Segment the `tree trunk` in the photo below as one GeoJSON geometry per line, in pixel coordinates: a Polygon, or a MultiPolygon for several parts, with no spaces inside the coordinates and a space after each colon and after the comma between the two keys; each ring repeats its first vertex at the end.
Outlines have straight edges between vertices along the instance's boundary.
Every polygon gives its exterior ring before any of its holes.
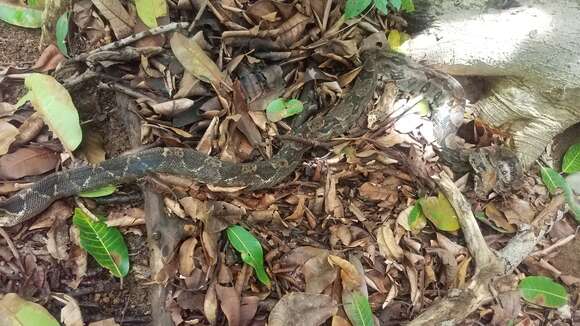
{"type": "Polygon", "coordinates": [[[453,0],[430,1],[426,0],[414,0],[418,12],[411,15],[410,24],[424,29],[403,45],[403,50],[412,58],[454,75],[496,77],[491,79],[491,88],[484,99],[475,104],[481,118],[493,126],[503,128],[512,135],[514,148],[525,168],[534,162],[554,136],[580,121],[580,110],[578,106],[580,96],[580,26],[577,21],[580,16],[580,2],[571,0],[554,0],[491,1],[475,0],[458,2],[453,0]]]}

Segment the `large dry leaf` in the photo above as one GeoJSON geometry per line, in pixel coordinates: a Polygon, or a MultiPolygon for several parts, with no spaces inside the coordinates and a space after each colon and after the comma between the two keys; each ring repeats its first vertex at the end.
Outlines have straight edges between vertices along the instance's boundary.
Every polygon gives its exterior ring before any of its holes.
{"type": "Polygon", "coordinates": [[[194,39],[188,38],[182,34],[178,33],[175,33],[170,41],[171,48],[179,62],[182,64],[187,71],[200,80],[210,83],[217,87],[224,81],[223,74],[214,62],[204,51],[194,39]]]}
{"type": "Polygon", "coordinates": [[[325,289],[333,283],[337,276],[336,270],[328,261],[328,254],[323,254],[308,260],[304,265],[303,272],[305,280],[305,292],[316,294],[322,293],[325,289]]]}
{"type": "Polygon", "coordinates": [[[81,311],[78,302],[72,297],[63,293],[63,298],[58,298],[58,300],[66,304],[61,311],[61,322],[66,326],[82,326],[84,325],[81,311]]]}
{"type": "Polygon", "coordinates": [[[217,296],[215,286],[215,282],[210,284],[208,288],[204,299],[203,310],[204,315],[210,324],[211,325],[215,325],[217,320],[217,313],[218,307],[217,296]]]}
{"type": "Polygon", "coordinates": [[[337,305],[330,296],[319,294],[311,294],[294,292],[284,295],[276,304],[269,315],[268,326],[315,326],[323,324],[329,318],[337,312],[337,305]]]}
{"type": "Polygon", "coordinates": [[[19,133],[18,128],[8,122],[0,121],[0,155],[3,155],[7,153],[11,144],[13,143],[19,133]]]}
{"type": "Polygon", "coordinates": [[[119,39],[124,38],[132,33],[135,22],[134,18],[128,13],[119,0],[92,0],[93,3],[98,9],[101,13],[109,22],[118,40],[119,39]]]}
{"type": "Polygon", "coordinates": [[[23,177],[42,174],[51,170],[55,169],[60,159],[56,153],[46,149],[40,148],[21,148],[14,152],[0,157],[0,177],[12,180],[18,179],[23,177]]]}
{"type": "Polygon", "coordinates": [[[240,308],[241,304],[240,297],[238,293],[234,287],[227,287],[216,284],[216,290],[217,296],[220,302],[220,306],[226,317],[228,321],[228,326],[240,326],[240,308]]]}

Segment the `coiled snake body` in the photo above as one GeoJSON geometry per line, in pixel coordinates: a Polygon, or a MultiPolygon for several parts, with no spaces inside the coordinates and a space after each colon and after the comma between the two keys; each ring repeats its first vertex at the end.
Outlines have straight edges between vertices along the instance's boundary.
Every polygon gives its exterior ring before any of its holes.
{"type": "MultiPolygon", "coordinates": [[[[280,182],[294,171],[301,162],[301,157],[308,148],[303,143],[286,143],[271,160],[248,163],[230,163],[203,154],[192,149],[176,148],[158,148],[147,150],[131,155],[117,157],[103,162],[97,165],[68,170],[50,175],[0,203],[0,226],[12,226],[30,219],[45,209],[55,200],[105,185],[129,182],[150,173],[159,172],[190,176],[200,182],[220,186],[244,186],[249,190],[268,188],[280,182]]],[[[394,81],[399,89],[410,94],[422,94],[430,103],[433,109],[432,116],[437,141],[441,147],[446,147],[447,136],[454,135],[463,119],[465,101],[462,88],[456,80],[447,75],[413,62],[399,54],[374,49],[363,52],[363,68],[352,88],[342,102],[323,115],[318,115],[295,130],[296,135],[308,139],[327,140],[347,133],[372,104],[373,95],[379,79],[394,81]]]]}

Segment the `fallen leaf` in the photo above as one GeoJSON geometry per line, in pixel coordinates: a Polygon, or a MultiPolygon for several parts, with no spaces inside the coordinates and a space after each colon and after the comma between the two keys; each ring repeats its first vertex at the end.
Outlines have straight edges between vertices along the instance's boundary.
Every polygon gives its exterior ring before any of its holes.
{"type": "Polygon", "coordinates": [[[210,324],[211,325],[215,325],[217,321],[217,316],[218,304],[216,290],[215,288],[216,284],[215,282],[212,282],[207,289],[206,294],[204,300],[203,309],[204,315],[210,324]]]}
{"type": "Polygon", "coordinates": [[[240,326],[248,326],[253,319],[257,311],[259,302],[260,302],[260,298],[256,296],[247,296],[241,298],[240,315],[240,326]]]}
{"type": "Polygon", "coordinates": [[[93,3],[101,13],[109,22],[117,39],[121,39],[131,34],[135,25],[135,21],[123,6],[119,0],[92,0],[93,3]]]}
{"type": "Polygon", "coordinates": [[[167,16],[168,12],[167,4],[165,0],[135,0],[135,4],[139,18],[150,28],[158,27],[157,18],[167,16]]]}
{"type": "Polygon", "coordinates": [[[194,269],[195,269],[194,258],[195,249],[197,244],[197,240],[195,237],[191,237],[183,242],[180,248],[179,253],[179,271],[181,275],[186,276],[190,276],[194,269]]]}
{"type": "Polygon", "coordinates": [[[374,319],[368,298],[368,297],[362,294],[358,291],[343,291],[342,300],[343,306],[346,313],[353,326],[374,326],[374,319]]]}
{"type": "Polygon", "coordinates": [[[0,157],[0,177],[1,177],[11,180],[19,179],[26,176],[39,175],[55,169],[60,161],[58,156],[56,153],[46,149],[40,148],[21,148],[14,152],[0,157]]]}
{"type": "Polygon", "coordinates": [[[92,322],[87,326],[119,326],[119,324],[115,322],[114,318],[108,318],[110,319],[101,320],[101,321],[92,322]]]}
{"type": "Polygon", "coordinates": [[[227,287],[216,284],[215,288],[218,298],[220,302],[220,306],[226,317],[228,321],[228,325],[233,326],[240,326],[240,305],[241,305],[239,293],[235,289],[234,287],[227,287]]]}
{"type": "Polygon", "coordinates": [[[14,141],[19,133],[19,130],[13,125],[9,123],[4,121],[0,121],[0,155],[3,155],[7,153],[11,145],[14,141]]]}
{"type": "Polygon", "coordinates": [[[445,196],[440,192],[437,197],[428,197],[419,199],[419,203],[421,207],[423,214],[434,224],[437,229],[444,231],[453,232],[459,230],[460,227],[458,219],[455,211],[445,196]]]}
{"type": "Polygon", "coordinates": [[[328,254],[325,253],[309,259],[304,265],[303,270],[305,281],[305,292],[308,293],[317,294],[321,293],[329,286],[333,283],[337,276],[336,270],[328,261],[328,254]]]}
{"type": "Polygon", "coordinates": [[[72,297],[63,293],[62,296],[64,298],[58,300],[66,304],[61,310],[61,322],[63,322],[65,326],[82,326],[84,325],[81,311],[78,302],[72,297]]]}
{"type": "Polygon", "coordinates": [[[192,100],[185,98],[180,99],[172,100],[152,105],[151,108],[157,113],[168,117],[172,117],[181,113],[187,111],[191,109],[195,102],[192,100]]]}
{"type": "Polygon", "coordinates": [[[32,68],[30,68],[34,70],[40,72],[47,72],[56,69],[59,63],[60,63],[66,59],[57,46],[53,44],[49,44],[43,51],[32,68]]]}
{"type": "Polygon", "coordinates": [[[68,226],[64,221],[60,219],[56,219],[52,225],[47,233],[47,249],[50,255],[58,261],[60,261],[68,259],[68,248],[70,240],[69,237],[69,230],[68,226]]]}
{"type": "Polygon", "coordinates": [[[31,28],[38,28],[42,26],[42,11],[40,10],[25,7],[17,6],[7,3],[0,3],[0,19],[10,24],[22,27],[31,28]]]}
{"type": "Polygon", "coordinates": [[[29,74],[25,79],[25,84],[29,91],[29,98],[36,111],[41,115],[44,121],[55,134],[67,149],[71,151],[76,149],[82,140],[82,131],[80,125],[78,113],[69,93],[58,81],[51,76],[37,73],[29,74]]]}
{"type": "Polygon", "coordinates": [[[277,122],[285,118],[301,113],[303,110],[303,103],[296,99],[284,100],[286,99],[279,98],[269,103],[266,109],[266,115],[268,119],[272,122],[277,122]]]}
{"type": "Polygon", "coordinates": [[[0,102],[0,117],[3,117],[12,115],[18,108],[18,107],[13,104],[6,102],[0,102]]]}
{"type": "Polygon", "coordinates": [[[8,293],[0,298],[0,321],[2,321],[2,325],[12,326],[29,325],[56,326],[60,325],[45,308],[40,305],[23,299],[14,293],[8,293]]]}
{"type": "Polygon", "coordinates": [[[285,295],[278,301],[270,313],[268,320],[268,326],[315,326],[323,324],[329,318],[336,313],[338,309],[337,305],[330,296],[321,294],[312,294],[293,292],[285,295]]]}
{"type": "Polygon", "coordinates": [[[363,279],[354,265],[348,261],[337,256],[329,255],[328,260],[331,264],[340,267],[341,271],[340,273],[343,286],[344,290],[351,291],[359,290],[362,284],[363,279]]]}
{"type": "Polygon", "coordinates": [[[187,71],[200,80],[210,83],[217,87],[224,82],[224,76],[212,59],[208,56],[194,39],[188,38],[182,34],[178,33],[175,33],[170,41],[171,48],[177,59],[184,67],[187,71]]]}
{"type": "Polygon", "coordinates": [[[403,258],[403,250],[396,241],[392,230],[391,229],[391,223],[384,223],[377,231],[377,240],[380,252],[385,258],[392,259],[399,261],[403,258]]]}
{"type": "Polygon", "coordinates": [[[106,152],[104,148],[104,141],[102,136],[96,132],[89,129],[85,131],[82,143],[80,147],[80,152],[82,152],[87,160],[92,164],[98,164],[106,159],[106,152]]]}

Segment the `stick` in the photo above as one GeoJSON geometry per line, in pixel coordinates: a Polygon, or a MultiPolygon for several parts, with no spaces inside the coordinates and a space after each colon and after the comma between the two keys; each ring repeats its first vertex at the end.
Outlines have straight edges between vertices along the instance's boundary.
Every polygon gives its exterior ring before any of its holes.
{"type": "Polygon", "coordinates": [[[152,36],[169,32],[175,30],[179,28],[187,28],[190,24],[186,22],[181,22],[179,23],[172,23],[165,25],[157,27],[138,33],[131,35],[123,39],[110,43],[99,48],[93,50],[89,52],[81,54],[72,59],[74,61],[84,61],[91,55],[98,52],[112,50],[128,45],[145,37],[152,36]]]}

